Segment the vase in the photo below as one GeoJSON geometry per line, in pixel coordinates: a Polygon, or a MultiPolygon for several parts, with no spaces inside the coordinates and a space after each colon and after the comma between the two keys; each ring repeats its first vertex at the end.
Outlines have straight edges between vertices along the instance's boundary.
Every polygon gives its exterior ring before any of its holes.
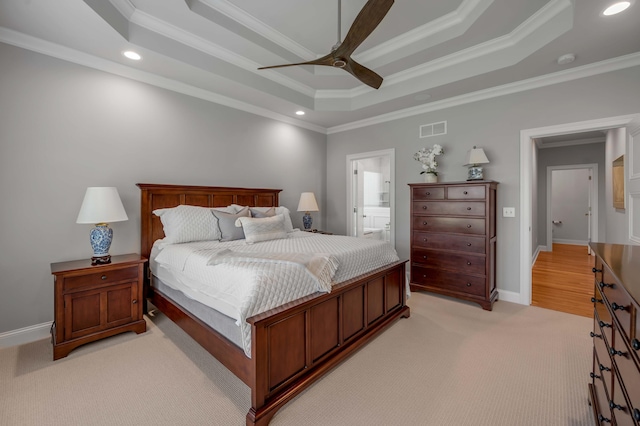
{"type": "Polygon", "coordinates": [[[434,183],[438,182],[438,177],[436,174],[432,173],[424,173],[423,175],[425,184],[426,183],[434,183]]]}

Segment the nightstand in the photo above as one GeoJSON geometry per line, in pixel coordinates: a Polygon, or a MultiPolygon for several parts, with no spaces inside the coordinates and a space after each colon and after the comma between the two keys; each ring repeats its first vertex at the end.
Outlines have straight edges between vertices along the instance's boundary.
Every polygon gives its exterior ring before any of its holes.
{"type": "Polygon", "coordinates": [[[137,254],[127,254],[111,257],[111,263],[91,266],[91,259],[55,263],[51,263],[51,271],[54,276],[55,285],[54,294],[54,322],[52,326],[53,360],[65,357],[74,349],[80,345],[132,330],[138,334],[146,332],[146,323],[143,317],[143,288],[144,266],[147,259],[137,254]]]}

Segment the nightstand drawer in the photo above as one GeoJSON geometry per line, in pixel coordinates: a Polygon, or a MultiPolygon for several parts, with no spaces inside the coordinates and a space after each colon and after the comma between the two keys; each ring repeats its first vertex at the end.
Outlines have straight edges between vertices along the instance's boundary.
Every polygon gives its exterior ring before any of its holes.
{"type": "Polygon", "coordinates": [[[64,277],[64,291],[67,291],[75,289],[113,283],[116,282],[128,280],[138,280],[138,265],[125,268],[111,270],[84,275],[64,277]]]}

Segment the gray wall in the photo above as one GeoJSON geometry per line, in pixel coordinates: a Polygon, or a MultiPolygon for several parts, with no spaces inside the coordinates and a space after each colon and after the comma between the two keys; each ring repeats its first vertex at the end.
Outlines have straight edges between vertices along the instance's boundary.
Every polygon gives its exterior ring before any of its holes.
{"type": "Polygon", "coordinates": [[[295,212],[301,191],[315,191],[321,211],[314,216],[314,224],[322,230],[326,195],[326,136],[300,128],[77,65],[0,43],[0,254],[0,333],[47,322],[53,320],[53,278],[50,273],[50,262],[89,258],[92,254],[89,239],[90,225],[78,225],[75,221],[87,186],[117,186],[130,220],[112,224],[114,236],[111,254],[138,252],[140,235],[138,182],[282,188],[281,203],[291,209],[294,226],[302,227],[301,214],[295,212]]]}
{"type": "Polygon", "coordinates": [[[350,154],[392,148],[396,148],[396,224],[396,248],[402,258],[409,258],[409,190],[406,184],[420,181],[420,165],[411,157],[419,148],[437,143],[442,144],[446,153],[438,158],[440,181],[460,181],[466,179],[466,169],[463,165],[466,151],[475,145],[484,148],[490,162],[485,168],[485,178],[499,181],[497,202],[499,213],[505,205],[516,207],[516,218],[498,218],[497,269],[497,285],[501,289],[519,293],[520,223],[520,180],[520,164],[519,139],[521,130],[621,115],[640,113],[640,67],[619,71],[464,105],[334,134],[329,135],[327,151],[327,189],[329,196],[327,201],[328,229],[334,232],[343,232],[346,228],[346,192],[345,157],[350,154]],[[418,139],[419,125],[448,120],[448,135],[418,139]]]}
{"type": "Polygon", "coordinates": [[[552,148],[538,149],[537,182],[538,189],[536,198],[537,226],[537,238],[539,246],[547,246],[547,167],[581,164],[598,164],[598,175],[597,179],[598,185],[598,241],[606,241],[606,220],[607,212],[605,208],[606,193],[605,180],[605,142],[552,148]]]}

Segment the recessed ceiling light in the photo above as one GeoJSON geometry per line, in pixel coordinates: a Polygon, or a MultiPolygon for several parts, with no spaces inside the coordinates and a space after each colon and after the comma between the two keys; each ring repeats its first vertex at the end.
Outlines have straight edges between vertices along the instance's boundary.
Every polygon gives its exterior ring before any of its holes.
{"type": "Polygon", "coordinates": [[[566,54],[561,56],[557,59],[557,63],[561,65],[565,65],[573,62],[575,59],[576,58],[574,54],[566,54]]]}
{"type": "Polygon", "coordinates": [[[305,115],[305,112],[301,110],[297,111],[296,110],[296,115],[303,116],[301,115],[305,115]]]}
{"type": "Polygon", "coordinates": [[[625,10],[631,5],[631,1],[622,1],[613,4],[605,9],[603,13],[603,15],[608,16],[617,14],[625,10]]]}
{"type": "Polygon", "coordinates": [[[126,57],[132,60],[140,60],[141,58],[141,56],[137,53],[133,51],[126,51],[122,53],[126,57]]]}

